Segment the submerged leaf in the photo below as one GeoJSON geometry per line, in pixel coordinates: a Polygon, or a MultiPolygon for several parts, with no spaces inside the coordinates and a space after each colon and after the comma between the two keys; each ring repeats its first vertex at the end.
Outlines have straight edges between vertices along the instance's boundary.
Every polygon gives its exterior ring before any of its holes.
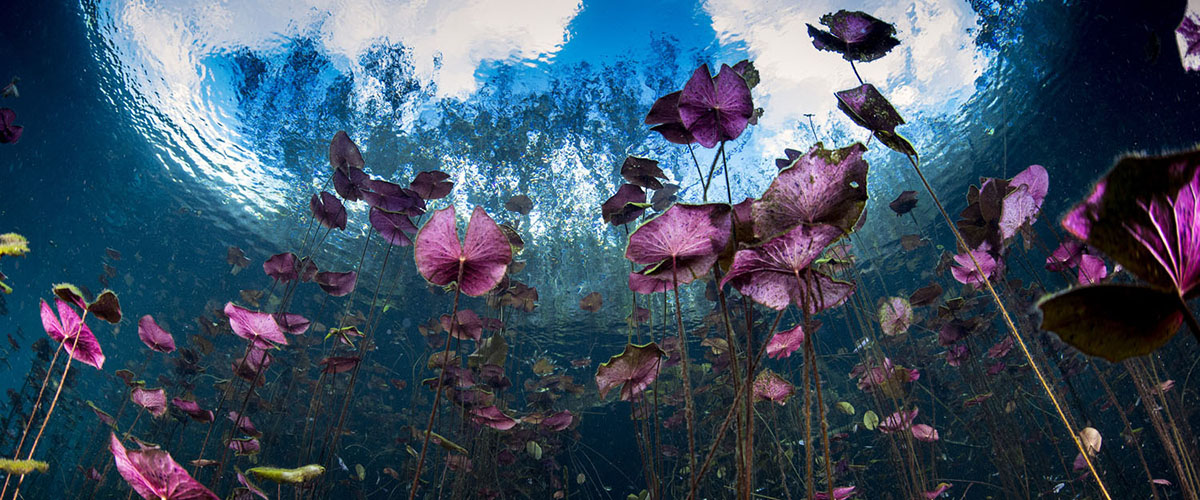
{"type": "Polygon", "coordinates": [[[826,150],[820,142],[811,150],[778,175],[759,200],[753,204],[752,213],[756,235],[763,240],[788,231],[802,223],[834,225],[844,232],[851,232],[859,221],[867,200],[867,183],[868,163],[861,157],[867,149],[860,143],[834,150],[826,150]]]}
{"type": "Polygon", "coordinates": [[[151,500],[220,500],[218,497],[190,476],[186,470],[171,458],[170,454],[160,449],[146,449],[134,451],[128,451],[114,433],[110,433],[109,448],[113,455],[118,472],[143,499],[151,500]]]}
{"type": "Polygon", "coordinates": [[[624,350],[621,354],[614,356],[598,367],[595,377],[598,385],[601,398],[605,397],[612,388],[620,386],[620,399],[628,401],[647,387],[657,378],[662,357],[666,354],[656,343],[652,342],[644,345],[627,344],[624,350]]]}
{"type": "Polygon", "coordinates": [[[417,269],[424,278],[434,285],[444,286],[457,281],[461,292],[470,296],[480,296],[495,288],[504,276],[512,257],[512,249],[506,237],[491,217],[480,206],[474,209],[463,241],[460,245],[456,226],[454,206],[437,210],[416,236],[414,255],[417,269]]]}
{"type": "Polygon", "coordinates": [[[1067,343],[1085,353],[1115,362],[1131,357],[1149,354],[1167,342],[1180,328],[1184,319],[1177,298],[1172,294],[1140,286],[1117,284],[1102,284],[1076,288],[1042,299],[1037,306],[1044,312],[1041,327],[1056,333],[1067,343]]]}
{"type": "Polygon", "coordinates": [[[163,353],[169,353],[175,350],[176,346],[172,336],[157,324],[151,315],[145,315],[139,320],[138,327],[138,334],[143,343],[152,350],[163,353]]]}
{"type": "Polygon", "coordinates": [[[868,62],[882,57],[901,42],[894,36],[896,32],[895,26],[860,11],[839,10],[838,12],[822,16],[820,23],[828,27],[829,31],[821,30],[809,24],[808,33],[813,39],[813,46],[819,50],[837,52],[846,60],[868,62]]]}
{"type": "Polygon", "coordinates": [[[29,474],[35,471],[44,473],[48,471],[49,466],[47,462],[29,459],[25,460],[6,459],[0,459],[0,471],[3,471],[10,475],[20,476],[29,474]]]}
{"type": "Polygon", "coordinates": [[[116,324],[120,322],[122,316],[121,309],[118,298],[115,292],[106,289],[93,301],[87,305],[87,311],[93,315],[103,320],[112,324],[116,324]]]}
{"type": "Polygon", "coordinates": [[[679,96],[678,111],[683,125],[703,147],[712,148],[719,142],[737,139],[747,126],[754,112],[749,86],[743,78],[727,65],[722,66],[716,78],[712,78],[707,63],[696,69],[679,96]]]}
{"type": "Polygon", "coordinates": [[[337,272],[324,271],[316,273],[315,280],[322,290],[328,294],[335,297],[339,297],[347,295],[353,291],[356,285],[358,275],[356,271],[337,272]]]}
{"type": "Polygon", "coordinates": [[[708,273],[720,254],[729,243],[731,227],[730,206],[723,204],[696,205],[676,204],[641,226],[630,235],[624,256],[632,262],[646,266],[641,270],[629,274],[630,290],[645,294],[670,290],[676,285],[688,284],[708,273]]]}
{"type": "Polygon", "coordinates": [[[756,401],[771,401],[781,405],[785,405],[788,399],[795,394],[795,389],[793,385],[785,380],[770,369],[763,369],[756,377],[753,383],[753,393],[756,401]]]}
{"type": "Polygon", "coordinates": [[[761,245],[746,248],[736,252],[731,268],[720,284],[730,284],[741,293],[761,304],[779,311],[792,304],[803,307],[811,314],[843,303],[853,292],[855,286],[851,283],[838,281],[808,266],[830,244],[843,235],[842,230],[834,226],[801,224],[761,245]]]}
{"type": "Polygon", "coordinates": [[[893,336],[905,333],[911,324],[913,319],[913,312],[910,304],[906,299],[899,297],[892,297],[884,300],[878,311],[879,321],[884,334],[889,336],[893,336]]]}
{"type": "Polygon", "coordinates": [[[45,300],[41,301],[40,314],[43,327],[49,336],[54,340],[62,344],[64,348],[72,358],[101,370],[105,359],[99,343],[90,329],[66,301],[56,298],[57,318],[45,300]]]}

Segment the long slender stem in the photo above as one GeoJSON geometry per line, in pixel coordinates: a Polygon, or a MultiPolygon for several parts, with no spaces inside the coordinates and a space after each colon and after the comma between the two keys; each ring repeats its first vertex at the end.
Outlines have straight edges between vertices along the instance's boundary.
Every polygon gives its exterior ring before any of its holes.
{"type": "Polygon", "coordinates": [[[673,255],[672,260],[672,280],[675,302],[675,314],[677,322],[679,345],[682,360],[681,365],[681,380],[685,395],[685,418],[689,448],[689,464],[690,484],[693,489],[696,485],[697,476],[696,474],[694,428],[694,412],[693,397],[690,383],[687,341],[683,327],[679,298],[677,274],[677,260],[673,255]]]}
{"type": "MultiPolygon", "coordinates": [[[[46,369],[47,370],[37,396],[35,403],[30,411],[29,417],[25,425],[20,439],[14,453],[13,460],[20,459],[20,453],[41,403],[44,392],[52,373],[53,368],[60,353],[63,349],[63,343],[60,343],[46,369]]],[[[0,499],[5,498],[11,475],[7,475],[2,489],[0,489],[0,499]]]]}
{"type": "Polygon", "coordinates": [[[463,273],[463,267],[460,261],[455,291],[450,319],[451,328],[447,333],[447,338],[443,349],[441,362],[443,363],[439,377],[438,385],[433,403],[427,423],[423,442],[410,489],[409,500],[414,500],[418,488],[424,460],[426,455],[434,421],[438,408],[445,381],[444,363],[446,363],[450,349],[450,341],[453,336],[459,299],[461,292],[461,281],[463,273]]]}
{"type": "MultiPolygon", "coordinates": [[[[73,355],[69,355],[62,375],[58,386],[42,423],[27,455],[26,460],[32,459],[45,429],[55,408],[71,366],[73,355]]],[[[15,500],[20,498],[19,492],[25,476],[21,475],[18,479],[13,498],[15,500]]],[[[72,352],[76,349],[79,333],[77,330],[73,343],[72,352]]]]}
{"type": "Polygon", "coordinates": [[[906,155],[954,236],[958,244],[963,248],[970,259],[975,270],[979,274],[989,293],[998,307],[1005,323],[1053,405],[1060,419],[1063,423],[1096,482],[1104,498],[1111,500],[1111,497],[1083,445],[1068,419],[1063,409],[1029,350],[1002,301],[992,284],[989,276],[984,272],[956,227],[926,178],[921,171],[915,158],[911,155],[906,155]]]}

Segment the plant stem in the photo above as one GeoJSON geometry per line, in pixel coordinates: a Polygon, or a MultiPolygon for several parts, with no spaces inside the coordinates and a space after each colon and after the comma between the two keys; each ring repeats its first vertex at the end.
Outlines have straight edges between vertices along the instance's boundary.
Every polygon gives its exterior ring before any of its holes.
{"type": "MultiPolygon", "coordinates": [[[[26,460],[32,459],[41,437],[47,424],[52,415],[60,396],[74,356],[69,354],[58,386],[43,421],[27,455],[26,460]]],[[[21,475],[18,479],[13,498],[15,500],[20,498],[19,492],[25,476],[21,475]]],[[[74,340],[72,350],[76,349],[79,333],[77,330],[74,340]]],[[[81,318],[81,326],[83,321],[81,318]]]]}
{"type": "MultiPolygon", "coordinates": [[[[29,417],[26,423],[17,447],[12,459],[16,460],[20,458],[20,453],[33,421],[40,406],[44,392],[50,378],[55,363],[59,354],[63,349],[63,343],[60,343],[46,369],[47,371],[40,388],[35,403],[31,409],[29,417]]],[[[7,475],[2,489],[0,489],[0,499],[3,499],[6,495],[7,488],[12,475],[7,475]]]]}
{"type": "Polygon", "coordinates": [[[434,421],[438,408],[445,380],[445,374],[444,370],[450,350],[450,343],[456,324],[455,318],[461,293],[461,281],[463,273],[463,265],[460,261],[454,296],[450,322],[451,327],[447,333],[447,338],[442,353],[442,366],[439,373],[439,381],[428,420],[421,449],[410,489],[409,500],[413,500],[416,494],[424,461],[426,455],[434,421]]]}
{"type": "Polygon", "coordinates": [[[695,489],[697,477],[695,466],[696,465],[694,431],[694,406],[689,374],[689,357],[687,347],[687,341],[683,327],[679,297],[677,275],[677,258],[672,255],[672,280],[675,302],[675,314],[677,322],[679,345],[682,361],[681,380],[685,394],[685,417],[689,449],[689,470],[691,487],[695,489]]]}

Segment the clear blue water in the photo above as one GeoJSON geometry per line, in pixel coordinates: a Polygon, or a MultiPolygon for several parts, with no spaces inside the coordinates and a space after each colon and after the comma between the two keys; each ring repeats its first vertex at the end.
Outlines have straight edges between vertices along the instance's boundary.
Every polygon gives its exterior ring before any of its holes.
{"type": "MultiPolygon", "coordinates": [[[[188,393],[213,410],[242,341],[222,333],[196,375],[175,370],[180,354],[152,354],[136,339],[137,317],[152,313],[184,347],[201,330],[196,317],[225,321],[216,311],[246,290],[269,290],[261,306],[271,311],[280,293],[258,267],[270,254],[300,250],[308,220],[308,197],[326,184],[328,140],[343,129],[361,146],[370,174],[403,183],[423,169],[449,172],[456,189],[432,208],[455,204],[462,219],[476,205],[518,228],[526,244],[520,278],[540,292],[534,312],[507,311],[509,406],[515,413],[569,409],[579,417],[578,428],[543,436],[523,427],[507,435],[472,427],[446,406],[438,430],[470,447],[473,472],[444,471],[444,451],[426,463],[426,497],[545,498],[564,488],[569,498],[624,498],[647,487],[629,404],[597,397],[594,367],[622,350],[629,330],[624,231],[602,223],[598,206],[620,186],[619,163],[629,154],[658,158],[685,202],[700,202],[701,188],[688,149],[665,142],[641,123],[654,98],[680,88],[696,66],[754,59],[764,81],[753,95],[766,114],[730,148],[730,192],[735,200],[760,195],[776,173],[773,161],[785,147],[807,150],[815,136],[830,146],[868,140],[837,108],[832,93],[857,83],[839,56],[813,50],[803,25],[839,8],[860,9],[897,24],[902,45],[887,57],[857,69],[891,98],[908,123],[899,128],[922,153],[924,170],[952,216],[964,207],[966,187],[982,176],[1010,177],[1032,163],[1046,166],[1052,183],[1041,217],[1053,223],[1121,153],[1175,151],[1200,140],[1200,76],[1181,69],[1173,32],[1184,10],[1182,1],[1148,7],[1116,2],[759,2],[480,2],[455,5],[413,2],[94,2],[28,2],[0,7],[0,82],[19,75],[20,97],[0,99],[26,129],[19,143],[0,145],[0,230],[29,237],[30,254],[0,261],[14,293],[0,296],[0,329],[19,345],[4,355],[5,387],[26,398],[42,380],[31,344],[43,335],[37,307],[59,281],[119,292],[126,319],[118,325],[92,325],[109,359],[103,371],[74,367],[37,456],[51,463],[51,472],[27,477],[24,498],[124,498],[130,490],[109,465],[105,434],[85,400],[116,416],[129,395],[115,370],[128,368],[171,397],[188,393]],[[541,403],[533,364],[544,358],[582,387],[541,403]],[[516,448],[516,464],[496,467],[495,449],[532,438],[546,449],[541,461],[516,448]],[[502,204],[518,193],[535,201],[527,217],[505,211],[502,204]],[[231,245],[243,249],[251,265],[235,274],[225,259],[231,245]],[[599,314],[579,310],[578,299],[595,290],[605,298],[599,314]],[[99,485],[84,479],[75,464],[106,473],[99,485]]],[[[347,231],[333,233],[313,254],[323,269],[360,269],[360,291],[350,298],[327,298],[311,283],[297,290],[290,310],[335,327],[343,310],[373,313],[375,342],[347,411],[347,434],[333,447],[327,437],[347,376],[313,398],[316,364],[332,345],[314,331],[279,356],[249,413],[265,434],[261,456],[236,459],[219,479],[209,470],[197,476],[223,497],[234,488],[233,466],[325,464],[330,469],[311,495],[329,498],[402,498],[413,472],[413,428],[424,428],[432,392],[420,385],[429,348],[416,326],[451,309],[452,296],[427,285],[413,268],[411,247],[388,251],[369,235],[365,206],[356,204],[347,231]],[[303,422],[314,401],[322,405],[311,427],[303,422]],[[353,478],[354,464],[364,464],[365,480],[353,478]]],[[[985,418],[955,402],[979,387],[930,352],[927,331],[887,348],[890,357],[924,374],[909,398],[932,410],[944,441],[918,453],[925,488],[949,481],[949,498],[1099,497],[1092,483],[1069,470],[1075,453],[1035,379],[1018,362],[1000,385],[1022,409],[1012,414],[1000,402],[985,418]],[[1027,480],[1019,489],[1001,480],[1015,471],[1027,480]]],[[[826,404],[847,399],[862,412],[870,403],[846,376],[857,362],[855,317],[873,316],[876,300],[924,287],[943,247],[953,251],[953,239],[904,157],[872,144],[867,224],[854,236],[863,302],[826,315],[820,347],[826,404]],[[886,204],[909,188],[922,192],[913,217],[894,218],[886,204]],[[915,251],[902,250],[899,237],[918,232],[933,243],[915,251]]],[[[1150,498],[1147,479],[1094,373],[1056,369],[1056,387],[1078,427],[1094,426],[1107,438],[1100,464],[1114,498],[1150,498]]],[[[804,460],[797,399],[783,407],[760,404],[758,493],[764,498],[803,497],[804,460]],[[776,441],[795,451],[791,466],[775,465],[776,441]]],[[[836,453],[856,466],[843,480],[865,498],[903,498],[896,485],[908,470],[871,434],[853,430],[836,453]]],[[[197,458],[206,426],[170,416],[153,419],[125,407],[119,429],[161,444],[181,462],[197,458]]],[[[1137,429],[1152,475],[1179,483],[1122,366],[1095,360],[1137,429]]],[[[1196,395],[1188,386],[1195,344],[1181,335],[1155,363],[1179,384],[1175,414],[1189,447],[1196,395]]],[[[688,444],[680,427],[672,427],[656,446],[675,485],[664,497],[680,497],[688,444]]],[[[1046,251],[1036,247],[1009,261],[1009,277],[1059,290],[1064,282],[1041,269],[1046,251]]],[[[733,498],[732,458],[723,450],[701,493],[707,498],[733,498]]],[[[729,403],[710,396],[698,401],[700,442],[706,451],[729,403]]],[[[702,284],[684,288],[684,327],[699,330],[709,309],[702,284]]],[[[30,400],[16,406],[6,398],[3,454],[10,457],[30,400]]],[[[651,335],[675,334],[657,295],[651,335]]],[[[768,365],[800,384],[802,362],[795,357],[768,365]]],[[[830,429],[844,433],[853,419],[830,408],[830,429]]],[[[1043,360],[1057,368],[1082,358],[1068,351],[1043,360]]],[[[710,191],[723,201],[726,184],[718,174],[710,191]]],[[[1187,498],[1176,485],[1157,491],[1167,498],[1187,498]]],[[[495,318],[481,298],[465,305],[495,318]]],[[[230,427],[220,415],[212,443],[230,427]]],[[[697,336],[692,361],[705,362],[697,336]]],[[[680,405],[663,402],[663,420],[680,405]]],[[[711,376],[692,385],[720,386],[711,376]]],[[[713,151],[697,150],[706,165],[713,151]]]]}

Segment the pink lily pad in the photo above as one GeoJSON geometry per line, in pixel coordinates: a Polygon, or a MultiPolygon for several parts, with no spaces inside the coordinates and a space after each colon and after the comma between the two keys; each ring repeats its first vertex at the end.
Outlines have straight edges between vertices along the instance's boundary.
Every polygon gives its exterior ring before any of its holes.
{"type": "Polygon", "coordinates": [[[598,385],[601,398],[604,398],[611,389],[620,386],[620,399],[627,401],[639,394],[657,378],[662,358],[666,353],[654,342],[642,345],[627,344],[624,350],[621,354],[612,357],[598,367],[595,377],[598,385]]]}
{"type": "Polygon", "coordinates": [[[878,424],[878,428],[881,432],[888,433],[892,433],[907,430],[911,427],[914,420],[918,413],[918,408],[909,411],[901,410],[890,415],[878,424]]]}
{"type": "Polygon", "coordinates": [[[926,424],[914,424],[909,429],[915,439],[925,442],[935,442],[939,440],[939,435],[937,430],[926,424]]]}
{"type": "Polygon", "coordinates": [[[263,434],[255,428],[249,417],[245,415],[241,415],[236,411],[230,411],[227,415],[228,419],[233,422],[239,431],[247,435],[255,437],[259,437],[263,434]]]}
{"type": "Polygon", "coordinates": [[[40,314],[43,327],[49,336],[54,340],[63,344],[63,348],[67,351],[72,358],[101,370],[105,360],[105,358],[98,341],[90,329],[69,304],[61,299],[55,298],[58,318],[45,301],[41,301],[40,314]]]}
{"type": "Polygon", "coordinates": [[[471,410],[471,418],[475,423],[503,431],[509,430],[516,426],[517,421],[503,413],[500,409],[493,405],[471,410]]]}
{"type": "Polygon", "coordinates": [[[263,264],[264,273],[270,277],[283,283],[299,278],[299,269],[297,257],[291,251],[270,256],[263,264]]]}
{"type": "Polygon", "coordinates": [[[322,373],[331,374],[343,373],[351,370],[360,363],[361,358],[357,356],[336,356],[324,358],[319,364],[322,366],[322,373]]]}
{"type": "Polygon", "coordinates": [[[769,358],[780,359],[790,357],[790,355],[802,346],[805,339],[805,335],[802,324],[797,324],[794,328],[781,332],[777,332],[768,342],[765,348],[766,354],[769,358]]]}
{"type": "Polygon", "coordinates": [[[215,419],[212,411],[203,409],[197,402],[183,399],[175,397],[171,401],[172,405],[178,408],[187,414],[193,419],[202,423],[210,423],[215,419]]]}
{"type": "MultiPolygon", "coordinates": [[[[845,500],[853,496],[856,490],[855,486],[850,486],[848,487],[840,487],[834,488],[834,495],[832,500],[845,500]]],[[[827,492],[819,491],[814,493],[814,500],[831,500],[827,492]]]]}
{"type": "Polygon", "coordinates": [[[568,410],[564,410],[549,416],[542,420],[541,426],[556,432],[566,430],[575,420],[574,415],[568,410]]]}
{"type": "Polygon", "coordinates": [[[167,402],[165,390],[161,388],[157,389],[146,389],[143,387],[139,386],[132,389],[130,399],[136,404],[144,408],[149,412],[156,417],[162,416],[167,411],[167,402]]]}
{"type": "Polygon", "coordinates": [[[951,267],[952,276],[960,283],[973,285],[977,288],[981,288],[985,280],[993,277],[1000,264],[988,250],[989,246],[986,244],[970,252],[970,256],[966,253],[956,254],[953,258],[956,265],[951,267]],[[975,266],[976,261],[984,274],[980,274],[975,266]]]}
{"type": "Polygon", "coordinates": [[[322,290],[328,294],[335,297],[341,297],[349,294],[354,291],[358,275],[356,271],[337,272],[323,271],[316,273],[315,280],[322,290]]]}
{"type": "Polygon", "coordinates": [[[630,274],[629,281],[631,290],[644,294],[671,290],[673,284],[685,285],[707,274],[729,242],[731,229],[730,206],[721,204],[691,205],[675,204],[660,215],[642,225],[630,235],[625,255],[632,262],[646,266],[641,270],[630,274]]]}
{"type": "Polygon", "coordinates": [[[295,335],[303,334],[311,326],[311,322],[306,318],[299,314],[287,313],[281,313],[277,312],[272,315],[278,325],[283,332],[295,335]]]}
{"type": "Polygon", "coordinates": [[[785,380],[770,369],[763,369],[756,377],[753,383],[753,393],[756,401],[771,401],[781,405],[785,405],[788,399],[795,394],[795,389],[793,385],[785,380]]]}
{"type": "Polygon", "coordinates": [[[252,311],[235,305],[229,301],[224,308],[224,312],[228,317],[233,333],[241,338],[251,341],[254,345],[264,348],[273,348],[275,344],[287,345],[288,343],[279,325],[271,314],[252,311]]]}
{"type": "Polygon", "coordinates": [[[906,299],[899,297],[892,297],[885,300],[881,305],[878,311],[879,321],[884,334],[890,336],[900,335],[906,332],[912,323],[913,317],[913,312],[910,304],[906,299]]]}
{"type": "Polygon", "coordinates": [[[176,346],[172,336],[157,324],[151,315],[145,315],[138,321],[138,334],[143,343],[152,350],[163,353],[169,353],[175,350],[176,346]]]}
{"type": "Polygon", "coordinates": [[[829,225],[815,225],[801,224],[763,244],[742,249],[735,253],[732,266],[720,285],[730,284],[741,293],[762,305],[781,311],[790,304],[804,307],[812,314],[843,303],[854,291],[854,284],[835,280],[809,266],[824,249],[843,234],[842,229],[829,225]]]}
{"type": "Polygon", "coordinates": [[[475,208],[469,221],[464,241],[460,244],[456,227],[454,206],[435,212],[417,234],[414,253],[417,269],[424,278],[434,285],[444,286],[457,281],[461,292],[470,296],[481,296],[496,287],[504,276],[512,257],[512,249],[507,238],[492,218],[480,207],[475,208]]]}
{"type": "Polygon", "coordinates": [[[219,497],[192,478],[184,468],[174,461],[168,452],[158,449],[148,449],[128,451],[114,433],[110,433],[109,447],[119,473],[142,498],[148,500],[219,500],[219,497]]]}

